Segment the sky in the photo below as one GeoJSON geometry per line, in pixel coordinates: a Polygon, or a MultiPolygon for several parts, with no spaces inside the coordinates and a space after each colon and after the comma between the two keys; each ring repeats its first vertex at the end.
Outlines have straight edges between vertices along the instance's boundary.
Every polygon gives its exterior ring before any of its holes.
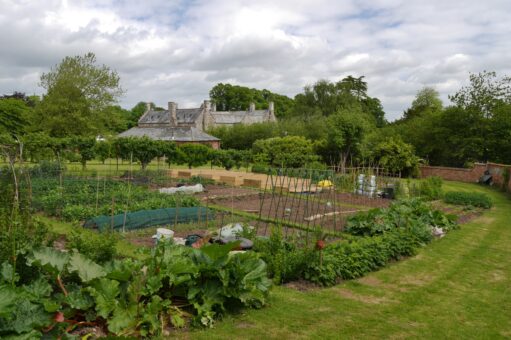
{"type": "Polygon", "coordinates": [[[426,0],[317,0],[311,1],[289,0],[208,0],[186,1],[160,0],[75,0],[0,0],[0,95],[19,91],[28,94],[42,94],[43,90],[38,84],[42,73],[47,72],[66,56],[83,55],[88,52],[95,53],[100,64],[104,64],[119,72],[122,87],[126,92],[120,99],[120,106],[130,108],[140,101],[150,101],[165,107],[168,101],[176,101],[181,108],[198,106],[208,95],[209,90],[217,83],[228,83],[268,90],[292,97],[303,90],[304,86],[322,79],[337,81],[349,75],[366,77],[369,95],[381,99],[388,120],[398,119],[412,102],[417,91],[426,86],[435,87],[445,104],[449,104],[447,96],[467,84],[470,72],[496,71],[498,75],[511,75],[511,0],[426,0]]]}

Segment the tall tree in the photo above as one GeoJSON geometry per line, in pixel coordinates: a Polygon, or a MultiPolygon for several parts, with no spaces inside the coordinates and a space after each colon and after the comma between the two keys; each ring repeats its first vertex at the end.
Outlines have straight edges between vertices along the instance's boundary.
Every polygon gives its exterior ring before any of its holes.
{"type": "Polygon", "coordinates": [[[25,127],[27,123],[27,117],[30,110],[31,110],[23,100],[14,98],[7,98],[5,99],[0,99],[0,133],[8,133],[13,135],[17,135],[21,134],[25,131],[25,127]]]}
{"type": "Polygon", "coordinates": [[[502,103],[511,103],[511,77],[507,76],[498,79],[496,72],[483,71],[477,74],[470,74],[470,84],[462,88],[456,93],[448,98],[458,107],[473,109],[480,112],[485,118],[491,118],[494,112],[495,108],[499,107],[502,103]]]}
{"type": "Polygon", "coordinates": [[[355,158],[359,156],[361,151],[362,145],[367,133],[370,129],[371,125],[360,112],[354,112],[350,110],[341,110],[327,119],[329,128],[326,141],[319,148],[325,162],[333,164],[340,163],[341,167],[345,167],[347,161],[355,158]]]}
{"type": "Polygon", "coordinates": [[[368,96],[367,91],[367,83],[363,80],[363,76],[357,78],[350,75],[335,83],[325,80],[320,80],[312,85],[308,85],[304,87],[304,92],[295,96],[294,114],[303,117],[307,120],[311,120],[311,118],[320,115],[327,117],[332,115],[341,110],[350,110],[354,112],[362,112],[371,116],[377,126],[382,126],[386,124],[383,108],[379,100],[368,96]]]}
{"type": "Polygon", "coordinates": [[[481,118],[479,128],[476,135],[479,136],[482,142],[482,161],[488,161],[491,153],[490,146],[494,137],[491,131],[492,121],[495,116],[496,112],[507,104],[511,104],[511,77],[507,76],[498,79],[496,72],[483,71],[477,74],[470,74],[470,84],[462,88],[456,93],[449,98],[456,106],[472,114],[478,114],[481,118]]]}
{"type": "Polygon", "coordinates": [[[434,112],[439,112],[442,110],[443,106],[441,99],[439,97],[439,93],[434,88],[430,87],[425,87],[418,91],[413,102],[412,103],[410,108],[405,111],[403,117],[405,120],[433,113],[434,112]]]}
{"type": "Polygon", "coordinates": [[[218,111],[235,111],[239,110],[243,111],[248,109],[250,103],[254,103],[257,110],[258,109],[267,109],[270,101],[274,102],[275,115],[279,118],[288,116],[292,108],[294,103],[293,99],[281,94],[274,93],[266,89],[260,90],[236,85],[219,83],[210,90],[210,97],[215,103],[218,111]]]}
{"type": "Polygon", "coordinates": [[[110,118],[107,112],[107,108],[115,103],[123,91],[119,84],[120,79],[117,72],[104,65],[97,65],[94,53],[88,53],[84,56],[66,57],[49,72],[42,75],[40,85],[47,91],[38,107],[38,126],[53,136],[79,135],[84,136],[100,133],[104,130],[110,118]]]}
{"type": "Polygon", "coordinates": [[[414,100],[412,103],[411,107],[413,110],[428,109],[435,111],[440,111],[443,106],[439,93],[434,88],[430,87],[425,87],[418,91],[414,100]]]}

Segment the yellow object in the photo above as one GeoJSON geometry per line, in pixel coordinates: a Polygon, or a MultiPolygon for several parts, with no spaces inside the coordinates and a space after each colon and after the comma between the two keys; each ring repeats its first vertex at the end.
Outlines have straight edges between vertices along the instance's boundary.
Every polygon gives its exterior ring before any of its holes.
{"type": "Polygon", "coordinates": [[[333,185],[333,183],[329,180],[321,180],[320,182],[319,180],[318,186],[324,188],[328,187],[332,187],[333,185]]]}

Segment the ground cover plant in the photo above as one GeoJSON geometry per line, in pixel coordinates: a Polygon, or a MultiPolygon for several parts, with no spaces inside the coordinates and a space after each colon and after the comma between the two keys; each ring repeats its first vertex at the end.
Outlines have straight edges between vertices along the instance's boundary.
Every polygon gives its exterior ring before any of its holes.
{"type": "Polygon", "coordinates": [[[330,242],[324,240],[325,236],[320,233],[314,236],[315,242],[311,240],[308,245],[306,236],[285,239],[282,235],[281,228],[275,226],[269,238],[257,240],[254,248],[268,264],[269,272],[276,283],[281,283],[301,279],[324,286],[331,286],[342,280],[347,280],[359,277],[385,266],[390,262],[415,254],[419,248],[430,242],[433,238],[433,228],[441,228],[444,233],[457,227],[455,215],[449,215],[434,209],[427,203],[419,199],[411,199],[395,202],[388,208],[373,209],[367,212],[362,212],[348,218],[346,231],[349,235],[343,234],[341,238],[330,242]]]}
{"type": "Polygon", "coordinates": [[[68,221],[84,220],[94,216],[103,215],[119,214],[129,211],[145,210],[176,207],[191,207],[199,205],[199,201],[191,195],[167,195],[151,191],[144,187],[125,182],[108,179],[66,178],[61,181],[57,178],[34,177],[31,182],[31,187],[33,198],[33,206],[36,210],[41,211],[50,216],[58,216],[68,221]]]}
{"type": "Polygon", "coordinates": [[[29,277],[20,277],[9,263],[3,262],[0,283],[0,336],[23,336],[27,338],[52,337],[79,333],[81,326],[94,327],[103,334],[110,334],[142,337],[168,334],[169,329],[184,327],[188,318],[196,325],[211,326],[216,318],[231,308],[237,306],[260,307],[265,304],[270,284],[266,276],[266,264],[253,253],[230,255],[229,251],[238,246],[236,242],[225,245],[210,245],[197,249],[176,246],[162,241],[149,258],[142,261],[127,259],[110,261],[101,266],[76,251],[66,253],[47,247],[37,249],[30,253],[25,265],[33,269],[29,277]]]}
{"type": "Polygon", "coordinates": [[[492,207],[493,203],[491,198],[487,195],[483,193],[456,191],[445,193],[444,200],[446,203],[467,206],[478,207],[488,209],[492,207]]]}
{"type": "Polygon", "coordinates": [[[454,191],[481,192],[491,197],[494,203],[494,209],[485,211],[482,216],[472,220],[439,241],[430,243],[427,247],[418,248],[416,256],[392,264],[357,279],[345,281],[329,288],[315,289],[310,287],[285,285],[274,287],[269,302],[270,306],[262,310],[251,310],[242,315],[227,316],[211,330],[204,331],[198,330],[188,334],[182,338],[204,339],[242,338],[246,339],[325,338],[363,338],[372,339],[391,338],[420,338],[425,339],[448,338],[507,338],[511,332],[511,319],[509,311],[511,296],[506,293],[511,283],[511,260],[509,256],[511,201],[505,195],[494,190],[473,184],[444,182],[445,192],[454,191]]]}

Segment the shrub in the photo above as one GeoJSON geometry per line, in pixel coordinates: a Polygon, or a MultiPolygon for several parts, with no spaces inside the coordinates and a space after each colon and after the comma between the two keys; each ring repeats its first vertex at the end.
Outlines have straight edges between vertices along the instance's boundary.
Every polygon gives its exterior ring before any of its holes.
{"type": "Polygon", "coordinates": [[[269,170],[269,166],[261,163],[255,163],[257,164],[253,164],[251,168],[251,172],[256,173],[264,174],[268,174],[269,170]]]}
{"type": "Polygon", "coordinates": [[[470,192],[447,192],[444,196],[444,200],[446,203],[459,205],[479,207],[483,208],[488,209],[492,207],[493,203],[490,197],[484,193],[470,192]]]}
{"type": "Polygon", "coordinates": [[[448,215],[438,210],[434,210],[426,203],[418,199],[412,199],[395,202],[388,208],[380,208],[357,214],[348,218],[346,228],[346,232],[359,236],[369,236],[380,235],[386,232],[397,229],[404,230],[412,230],[415,235],[421,235],[423,242],[428,242],[431,238],[431,227],[437,227],[445,230],[449,230],[456,227],[456,216],[452,215],[448,215]]]}
{"type": "Polygon", "coordinates": [[[66,169],[65,164],[63,164],[57,161],[53,161],[43,160],[36,165],[29,169],[31,175],[34,176],[57,176],[58,174],[66,169]]]}
{"type": "Polygon", "coordinates": [[[263,163],[267,163],[275,167],[294,168],[302,167],[306,164],[316,161],[318,157],[314,154],[312,142],[300,136],[287,136],[283,137],[276,137],[263,140],[259,140],[254,143],[252,148],[255,159],[263,163]]]}
{"type": "Polygon", "coordinates": [[[82,254],[88,257],[95,262],[102,263],[112,260],[117,255],[116,244],[117,240],[114,233],[98,233],[82,231],[73,231],[69,236],[67,246],[68,249],[75,249],[82,254]]]}
{"type": "Polygon", "coordinates": [[[274,283],[278,284],[298,279],[302,276],[304,267],[308,260],[310,252],[307,248],[303,247],[295,242],[284,240],[280,226],[276,226],[272,228],[270,237],[267,239],[256,239],[254,246],[254,251],[258,252],[261,258],[267,263],[269,276],[273,278],[274,283]]]}
{"type": "Polygon", "coordinates": [[[62,210],[62,218],[67,221],[83,221],[95,215],[95,211],[93,208],[82,205],[66,205],[62,210]]]}
{"type": "Polygon", "coordinates": [[[399,139],[390,138],[377,145],[374,149],[372,155],[379,164],[381,166],[387,170],[395,174],[400,173],[405,177],[412,176],[416,177],[418,173],[419,158],[415,154],[414,147],[410,144],[408,144],[399,139]]]}
{"type": "Polygon", "coordinates": [[[428,200],[436,200],[441,198],[443,193],[442,189],[443,179],[437,176],[432,176],[427,178],[420,181],[419,186],[419,196],[428,200]]]}

